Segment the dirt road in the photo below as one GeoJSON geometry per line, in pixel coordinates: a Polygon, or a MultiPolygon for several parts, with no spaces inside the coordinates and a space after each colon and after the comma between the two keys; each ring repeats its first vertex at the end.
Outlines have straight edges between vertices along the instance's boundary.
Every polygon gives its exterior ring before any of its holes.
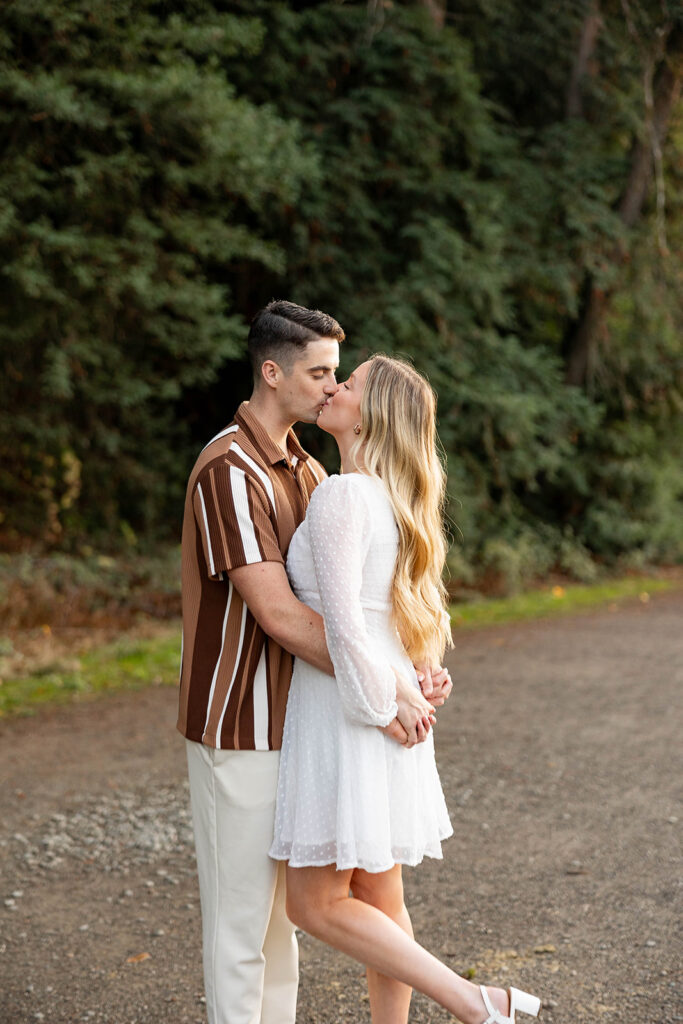
{"type": "MultiPolygon", "coordinates": [[[[527,986],[544,998],[543,1020],[552,1024],[672,1024],[683,1019],[683,1006],[676,985],[682,950],[676,927],[681,918],[680,880],[683,595],[680,591],[620,609],[560,620],[460,633],[450,662],[457,689],[437,724],[437,753],[456,835],[445,846],[445,859],[406,872],[407,900],[419,939],[459,972],[475,971],[475,980],[527,986]]],[[[174,731],[175,693],[166,688],[112,697],[0,725],[0,1024],[83,1022],[116,1024],[193,1024],[203,1022],[199,908],[193,860],[182,741],[174,731]]],[[[351,961],[302,936],[301,1024],[370,1021],[361,969],[351,961]]],[[[416,995],[410,1020],[445,1024],[449,1016],[416,995]]]]}

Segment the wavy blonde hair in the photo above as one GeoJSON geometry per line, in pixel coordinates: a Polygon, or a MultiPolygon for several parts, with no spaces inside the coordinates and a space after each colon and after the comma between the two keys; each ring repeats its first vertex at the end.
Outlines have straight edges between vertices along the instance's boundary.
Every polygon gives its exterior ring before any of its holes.
{"type": "Polygon", "coordinates": [[[351,453],[354,463],[362,465],[365,472],[382,480],[390,498],[399,534],[399,544],[391,595],[394,622],[408,655],[415,664],[439,665],[445,649],[452,644],[449,615],[446,610],[446,593],[442,578],[447,549],[444,526],[445,473],[437,449],[435,394],[428,382],[407,362],[381,354],[372,356],[361,398],[361,431],[351,453]]]}

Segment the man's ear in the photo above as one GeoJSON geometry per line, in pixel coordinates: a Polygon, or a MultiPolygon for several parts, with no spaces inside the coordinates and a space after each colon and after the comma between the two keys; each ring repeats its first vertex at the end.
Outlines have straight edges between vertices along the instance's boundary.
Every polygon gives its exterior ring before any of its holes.
{"type": "Polygon", "coordinates": [[[261,377],[267,386],[273,389],[277,389],[279,383],[283,376],[283,371],[279,364],[272,360],[265,360],[261,367],[261,377]]]}

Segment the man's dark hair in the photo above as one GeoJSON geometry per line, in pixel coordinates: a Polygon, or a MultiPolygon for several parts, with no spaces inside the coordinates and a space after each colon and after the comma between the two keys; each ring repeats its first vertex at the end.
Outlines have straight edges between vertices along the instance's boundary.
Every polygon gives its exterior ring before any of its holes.
{"type": "Polygon", "coordinates": [[[344,331],[334,318],[318,310],[311,310],[286,300],[274,300],[258,312],[252,321],[247,342],[249,356],[256,381],[260,380],[261,367],[266,360],[272,360],[282,367],[285,373],[289,373],[296,359],[303,351],[309,342],[329,337],[341,343],[345,337],[344,331]]]}

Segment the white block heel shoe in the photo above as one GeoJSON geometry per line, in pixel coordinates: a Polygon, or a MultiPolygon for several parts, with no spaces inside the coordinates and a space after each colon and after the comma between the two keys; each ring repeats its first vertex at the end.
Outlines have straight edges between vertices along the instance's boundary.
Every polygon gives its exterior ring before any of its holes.
{"type": "Polygon", "coordinates": [[[538,997],[514,988],[508,989],[510,1005],[510,1015],[506,1016],[494,1008],[490,1001],[486,987],[482,985],[480,989],[485,1006],[489,1016],[482,1024],[515,1024],[515,1015],[516,1011],[536,1017],[540,1011],[541,1002],[538,997]]]}

